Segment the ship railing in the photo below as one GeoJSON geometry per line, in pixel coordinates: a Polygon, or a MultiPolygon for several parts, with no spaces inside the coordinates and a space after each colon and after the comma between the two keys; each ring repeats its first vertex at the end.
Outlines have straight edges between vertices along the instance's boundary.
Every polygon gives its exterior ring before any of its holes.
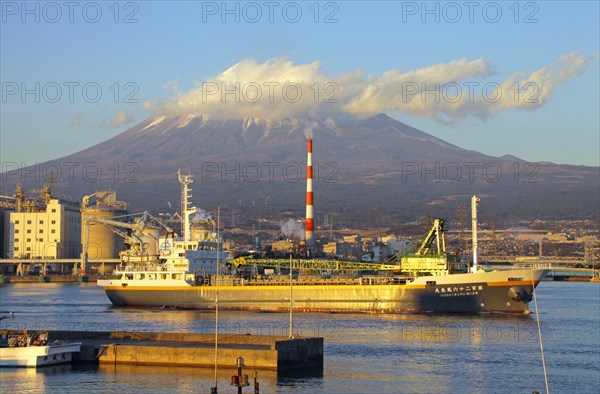
{"type": "MultiPolygon", "coordinates": [[[[361,280],[359,277],[347,276],[299,275],[301,276],[294,276],[292,283],[294,286],[303,285],[329,285],[333,284],[348,285],[361,285],[361,280]]],[[[252,279],[248,284],[251,285],[288,285],[290,280],[288,275],[262,275],[252,279]]]]}
{"type": "Polygon", "coordinates": [[[117,273],[132,272],[138,272],[159,271],[163,271],[165,270],[163,266],[161,265],[156,264],[148,265],[134,265],[130,264],[128,265],[118,266],[115,268],[115,272],[117,273]]]}
{"type": "Polygon", "coordinates": [[[236,276],[213,276],[210,278],[210,282],[211,286],[237,286],[244,285],[244,279],[236,276]]]}
{"type": "Polygon", "coordinates": [[[551,269],[553,264],[549,263],[514,263],[511,268],[512,270],[533,269],[551,269]]]}
{"type": "MultiPolygon", "coordinates": [[[[380,276],[358,277],[332,277],[324,278],[320,276],[300,276],[293,279],[292,283],[294,286],[311,285],[400,285],[408,283],[413,278],[407,277],[395,277],[380,276]]],[[[210,283],[207,283],[208,278],[205,278],[204,285],[217,286],[250,286],[273,285],[285,285],[289,284],[289,276],[284,275],[278,276],[257,276],[249,278],[227,275],[223,276],[210,276],[210,283]]]]}
{"type": "Polygon", "coordinates": [[[379,285],[400,284],[406,284],[409,279],[408,277],[374,277],[368,276],[370,277],[363,277],[359,278],[361,285],[379,285]]]}

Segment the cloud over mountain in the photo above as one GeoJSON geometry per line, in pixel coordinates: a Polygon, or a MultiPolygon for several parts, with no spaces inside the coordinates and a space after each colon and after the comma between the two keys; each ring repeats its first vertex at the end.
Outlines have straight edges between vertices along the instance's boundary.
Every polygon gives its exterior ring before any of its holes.
{"type": "Polygon", "coordinates": [[[323,118],[347,115],[365,118],[381,112],[399,112],[431,118],[443,123],[455,123],[468,116],[485,119],[497,113],[512,109],[532,110],[543,106],[550,98],[558,86],[584,71],[593,58],[576,52],[561,56],[556,62],[533,71],[517,71],[502,80],[494,78],[493,66],[485,59],[462,59],[407,71],[391,69],[378,76],[364,76],[359,70],[332,77],[323,71],[320,62],[297,64],[287,59],[274,59],[261,63],[251,59],[243,60],[218,75],[197,83],[197,87],[187,92],[178,91],[176,83],[167,85],[174,96],[164,101],[145,104],[147,108],[154,108],[156,115],[175,115],[190,114],[203,115],[213,119],[235,119],[249,117],[267,119],[278,119],[300,117],[323,118]]]}
{"type": "Polygon", "coordinates": [[[127,124],[131,123],[134,119],[129,113],[123,110],[119,110],[111,121],[108,127],[114,129],[127,124]]]}

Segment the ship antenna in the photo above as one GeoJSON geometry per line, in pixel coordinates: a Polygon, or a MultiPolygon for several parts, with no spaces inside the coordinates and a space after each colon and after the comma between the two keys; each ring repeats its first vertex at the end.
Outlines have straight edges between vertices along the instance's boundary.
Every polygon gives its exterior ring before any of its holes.
{"type": "Polygon", "coordinates": [[[181,170],[178,170],[178,178],[181,185],[181,205],[182,233],[184,241],[188,241],[191,240],[190,229],[190,216],[197,211],[196,207],[190,207],[191,189],[189,185],[193,183],[193,176],[189,174],[187,175],[182,175],[181,170]]]}
{"type": "Polygon", "coordinates": [[[218,206],[217,211],[217,229],[216,233],[217,237],[216,242],[217,242],[216,249],[217,251],[216,262],[217,268],[216,266],[218,276],[221,272],[220,261],[220,206],[218,206]]]}
{"type": "Polygon", "coordinates": [[[477,252],[477,202],[481,200],[475,195],[471,199],[472,217],[472,240],[473,258],[473,262],[471,270],[472,273],[476,273],[478,269],[477,252]]]}

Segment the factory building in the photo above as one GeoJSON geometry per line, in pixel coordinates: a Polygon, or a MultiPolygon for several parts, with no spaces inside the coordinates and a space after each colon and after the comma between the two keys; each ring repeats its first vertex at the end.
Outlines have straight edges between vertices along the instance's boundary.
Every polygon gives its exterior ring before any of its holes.
{"type": "Polygon", "coordinates": [[[81,215],[76,205],[53,198],[49,198],[45,204],[45,208],[31,206],[21,211],[11,212],[5,212],[4,225],[4,258],[23,258],[27,259],[44,258],[79,258],[81,253],[81,215]]]}
{"type": "Polygon", "coordinates": [[[0,240],[3,242],[0,242],[0,258],[6,257],[4,251],[5,247],[5,239],[4,230],[5,216],[7,216],[9,212],[10,212],[8,208],[2,205],[2,200],[0,195],[0,240]]]}

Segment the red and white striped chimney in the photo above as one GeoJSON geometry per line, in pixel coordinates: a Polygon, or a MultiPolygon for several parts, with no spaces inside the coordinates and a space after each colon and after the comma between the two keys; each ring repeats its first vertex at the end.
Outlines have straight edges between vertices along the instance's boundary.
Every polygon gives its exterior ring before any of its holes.
{"type": "Polygon", "coordinates": [[[307,161],[306,192],[306,222],[305,237],[307,252],[309,256],[313,256],[314,240],[314,236],[313,205],[313,179],[312,156],[312,139],[308,139],[307,161]]]}

